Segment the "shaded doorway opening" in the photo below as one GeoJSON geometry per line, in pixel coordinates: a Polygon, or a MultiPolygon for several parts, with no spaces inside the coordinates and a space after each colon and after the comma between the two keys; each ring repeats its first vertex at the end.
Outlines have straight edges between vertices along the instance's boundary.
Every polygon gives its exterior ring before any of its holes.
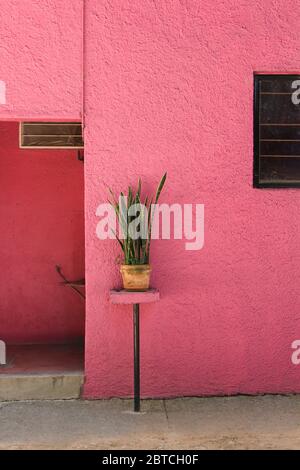
{"type": "MultiPolygon", "coordinates": [[[[1,145],[0,150],[0,217],[1,239],[0,250],[1,270],[0,297],[0,339],[7,343],[7,365],[0,367],[0,374],[6,374],[22,367],[30,372],[30,362],[20,361],[23,347],[24,357],[33,358],[32,365],[38,369],[51,370],[60,369],[63,365],[60,361],[68,356],[68,350],[78,358],[78,368],[83,370],[83,353],[85,314],[85,300],[63,284],[55,267],[60,265],[65,276],[71,280],[84,278],[84,176],[83,163],[77,159],[77,151],[72,149],[21,149],[19,145],[19,122],[0,122],[1,145]],[[63,354],[53,353],[55,345],[62,348],[63,354]],[[37,345],[36,354],[33,345],[37,345]]],[[[75,366],[71,360],[73,372],[75,366]]]]}

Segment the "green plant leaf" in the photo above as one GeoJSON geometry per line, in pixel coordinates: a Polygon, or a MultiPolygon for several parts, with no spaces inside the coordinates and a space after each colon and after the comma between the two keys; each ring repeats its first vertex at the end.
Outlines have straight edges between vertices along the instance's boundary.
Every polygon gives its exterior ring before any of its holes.
{"type": "Polygon", "coordinates": [[[138,183],[137,195],[140,199],[141,191],[141,178],[139,178],[138,183]]]}
{"type": "MultiPolygon", "coordinates": [[[[153,197],[150,199],[146,195],[144,205],[141,209],[141,223],[146,223],[147,232],[148,238],[143,239],[139,238],[136,240],[131,239],[128,232],[128,225],[135,216],[129,217],[128,210],[132,204],[141,204],[141,180],[139,177],[137,190],[136,194],[131,186],[128,187],[127,205],[123,199],[125,197],[123,192],[119,193],[122,199],[119,205],[114,194],[110,188],[109,190],[112,197],[112,201],[108,201],[113,207],[119,219],[119,223],[124,235],[124,240],[122,240],[115,234],[118,242],[124,254],[124,263],[129,265],[140,264],[148,264],[150,259],[150,248],[153,213],[152,209],[153,197]],[[149,214],[146,214],[145,208],[147,208],[149,214]]],[[[166,172],[161,179],[156,192],[154,200],[157,203],[166,180],[167,174],[166,172]]]]}
{"type": "Polygon", "coordinates": [[[162,190],[166,180],[167,176],[167,172],[166,172],[161,179],[161,180],[158,186],[155,198],[155,204],[157,203],[162,190]]]}

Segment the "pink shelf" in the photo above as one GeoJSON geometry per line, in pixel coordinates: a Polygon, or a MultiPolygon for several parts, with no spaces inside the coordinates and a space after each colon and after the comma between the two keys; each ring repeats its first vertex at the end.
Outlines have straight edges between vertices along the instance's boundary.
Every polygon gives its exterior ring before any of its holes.
{"type": "Polygon", "coordinates": [[[159,301],[160,297],[159,290],[157,289],[150,289],[144,292],[131,292],[123,290],[110,290],[110,302],[113,304],[136,304],[149,303],[159,301]]]}

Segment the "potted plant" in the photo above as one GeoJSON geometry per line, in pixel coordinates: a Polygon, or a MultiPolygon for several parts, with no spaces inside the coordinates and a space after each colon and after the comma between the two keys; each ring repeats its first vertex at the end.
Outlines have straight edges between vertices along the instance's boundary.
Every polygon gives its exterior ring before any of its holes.
{"type": "Polygon", "coordinates": [[[157,204],[160,195],[166,180],[167,174],[166,172],[161,179],[154,198],[150,198],[146,196],[143,203],[141,201],[141,178],[138,182],[138,186],[136,191],[129,185],[127,196],[121,191],[118,201],[111,189],[109,189],[112,199],[108,201],[113,207],[118,218],[120,228],[122,232],[122,238],[115,234],[124,256],[120,269],[122,277],[124,289],[130,291],[146,291],[149,287],[151,270],[150,259],[151,232],[153,223],[154,209],[153,204],[157,204]],[[135,232],[132,228],[132,224],[136,229],[138,225],[139,230],[135,232]]]}

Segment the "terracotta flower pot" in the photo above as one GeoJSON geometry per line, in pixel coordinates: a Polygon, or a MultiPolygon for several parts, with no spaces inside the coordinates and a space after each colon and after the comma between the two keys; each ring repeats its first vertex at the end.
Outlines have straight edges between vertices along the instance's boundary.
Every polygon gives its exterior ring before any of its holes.
{"type": "Polygon", "coordinates": [[[148,265],[121,265],[120,270],[122,276],[124,289],[130,291],[144,291],[149,288],[151,267],[147,264],[148,265]]]}

